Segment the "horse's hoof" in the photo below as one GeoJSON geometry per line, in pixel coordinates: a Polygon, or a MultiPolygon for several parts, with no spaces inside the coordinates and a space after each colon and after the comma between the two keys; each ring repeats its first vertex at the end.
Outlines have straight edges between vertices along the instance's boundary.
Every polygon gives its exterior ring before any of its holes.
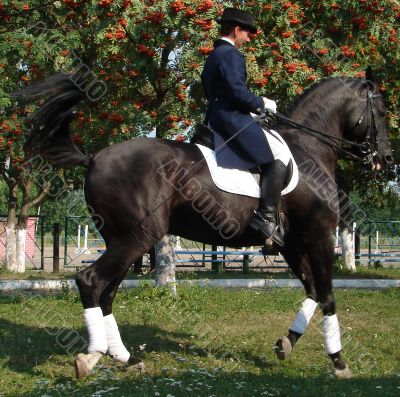
{"type": "Polygon", "coordinates": [[[146,367],[143,361],[142,361],[138,363],[131,367],[134,369],[136,369],[142,374],[144,374],[146,371],[146,367]]]}
{"type": "Polygon", "coordinates": [[[347,366],[343,369],[340,369],[334,368],[334,375],[336,378],[337,379],[349,379],[353,377],[352,372],[348,366],[346,365],[347,366]]]}
{"type": "Polygon", "coordinates": [[[143,361],[130,357],[127,363],[128,365],[129,370],[137,370],[142,374],[144,374],[146,371],[146,367],[143,361]]]}
{"type": "Polygon", "coordinates": [[[287,358],[289,356],[293,349],[292,345],[289,339],[285,336],[284,336],[280,338],[279,338],[275,345],[275,351],[278,358],[278,359],[283,360],[287,358]]]}
{"type": "Polygon", "coordinates": [[[75,361],[75,367],[76,375],[77,379],[81,379],[88,375],[96,364],[101,358],[103,354],[99,352],[93,352],[95,353],[83,354],[78,354],[78,355],[75,361]]]}

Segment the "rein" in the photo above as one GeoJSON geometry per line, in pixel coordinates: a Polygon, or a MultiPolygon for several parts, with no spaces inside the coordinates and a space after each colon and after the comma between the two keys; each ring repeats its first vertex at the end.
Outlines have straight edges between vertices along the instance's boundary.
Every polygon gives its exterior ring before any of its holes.
{"type": "Polygon", "coordinates": [[[364,154],[365,146],[365,142],[361,144],[345,139],[346,138],[335,137],[314,129],[303,124],[296,122],[289,118],[278,112],[274,115],[279,119],[282,120],[288,125],[292,127],[307,133],[312,136],[318,139],[322,142],[335,149],[345,154],[353,159],[357,161],[364,161],[364,156],[362,157],[358,156],[340,146],[343,143],[359,148],[364,154]]]}
{"type": "Polygon", "coordinates": [[[266,123],[268,124],[270,120],[276,118],[282,121],[286,124],[294,128],[305,132],[331,147],[345,154],[354,160],[366,163],[371,162],[376,153],[376,134],[377,128],[372,105],[372,99],[380,97],[382,95],[373,95],[369,88],[368,90],[366,108],[356,124],[356,126],[362,123],[366,112],[367,114],[367,131],[364,142],[359,143],[340,137],[336,137],[314,129],[303,124],[296,122],[279,112],[266,114],[266,123]],[[341,147],[342,143],[354,147],[359,148],[363,155],[359,156],[341,147]]]}

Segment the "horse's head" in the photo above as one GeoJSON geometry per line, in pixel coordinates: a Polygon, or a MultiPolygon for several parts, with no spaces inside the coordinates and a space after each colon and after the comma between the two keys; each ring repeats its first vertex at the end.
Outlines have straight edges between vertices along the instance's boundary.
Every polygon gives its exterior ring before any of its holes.
{"type": "Polygon", "coordinates": [[[363,158],[365,163],[371,164],[372,168],[378,170],[385,164],[390,164],[394,161],[389,141],[387,135],[385,119],[385,110],[383,98],[379,91],[378,85],[374,80],[370,66],[368,67],[365,79],[359,81],[350,99],[346,114],[344,128],[345,138],[355,142],[355,151],[358,156],[363,158]]]}

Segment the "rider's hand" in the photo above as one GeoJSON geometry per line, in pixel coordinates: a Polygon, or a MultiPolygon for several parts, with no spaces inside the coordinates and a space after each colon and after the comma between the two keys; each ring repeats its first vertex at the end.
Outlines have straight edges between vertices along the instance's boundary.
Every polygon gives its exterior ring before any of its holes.
{"type": "Polygon", "coordinates": [[[265,97],[263,97],[264,105],[265,109],[266,109],[275,114],[277,110],[277,106],[276,102],[265,97]]]}

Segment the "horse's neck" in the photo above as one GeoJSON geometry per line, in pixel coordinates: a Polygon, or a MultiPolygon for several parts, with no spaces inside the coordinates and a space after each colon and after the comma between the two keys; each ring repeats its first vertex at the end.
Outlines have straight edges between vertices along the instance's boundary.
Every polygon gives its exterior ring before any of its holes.
{"type": "Polygon", "coordinates": [[[338,150],[337,146],[340,146],[340,140],[343,136],[341,121],[341,114],[343,110],[341,106],[337,104],[333,107],[328,98],[323,98],[320,100],[316,95],[314,100],[308,100],[309,104],[300,104],[290,113],[289,118],[298,123],[306,126],[336,139],[331,140],[325,137],[317,138],[310,133],[299,129],[283,127],[280,131],[296,157],[296,151],[301,158],[313,158],[318,160],[321,165],[323,164],[325,168],[334,171],[338,157],[338,150]]]}

